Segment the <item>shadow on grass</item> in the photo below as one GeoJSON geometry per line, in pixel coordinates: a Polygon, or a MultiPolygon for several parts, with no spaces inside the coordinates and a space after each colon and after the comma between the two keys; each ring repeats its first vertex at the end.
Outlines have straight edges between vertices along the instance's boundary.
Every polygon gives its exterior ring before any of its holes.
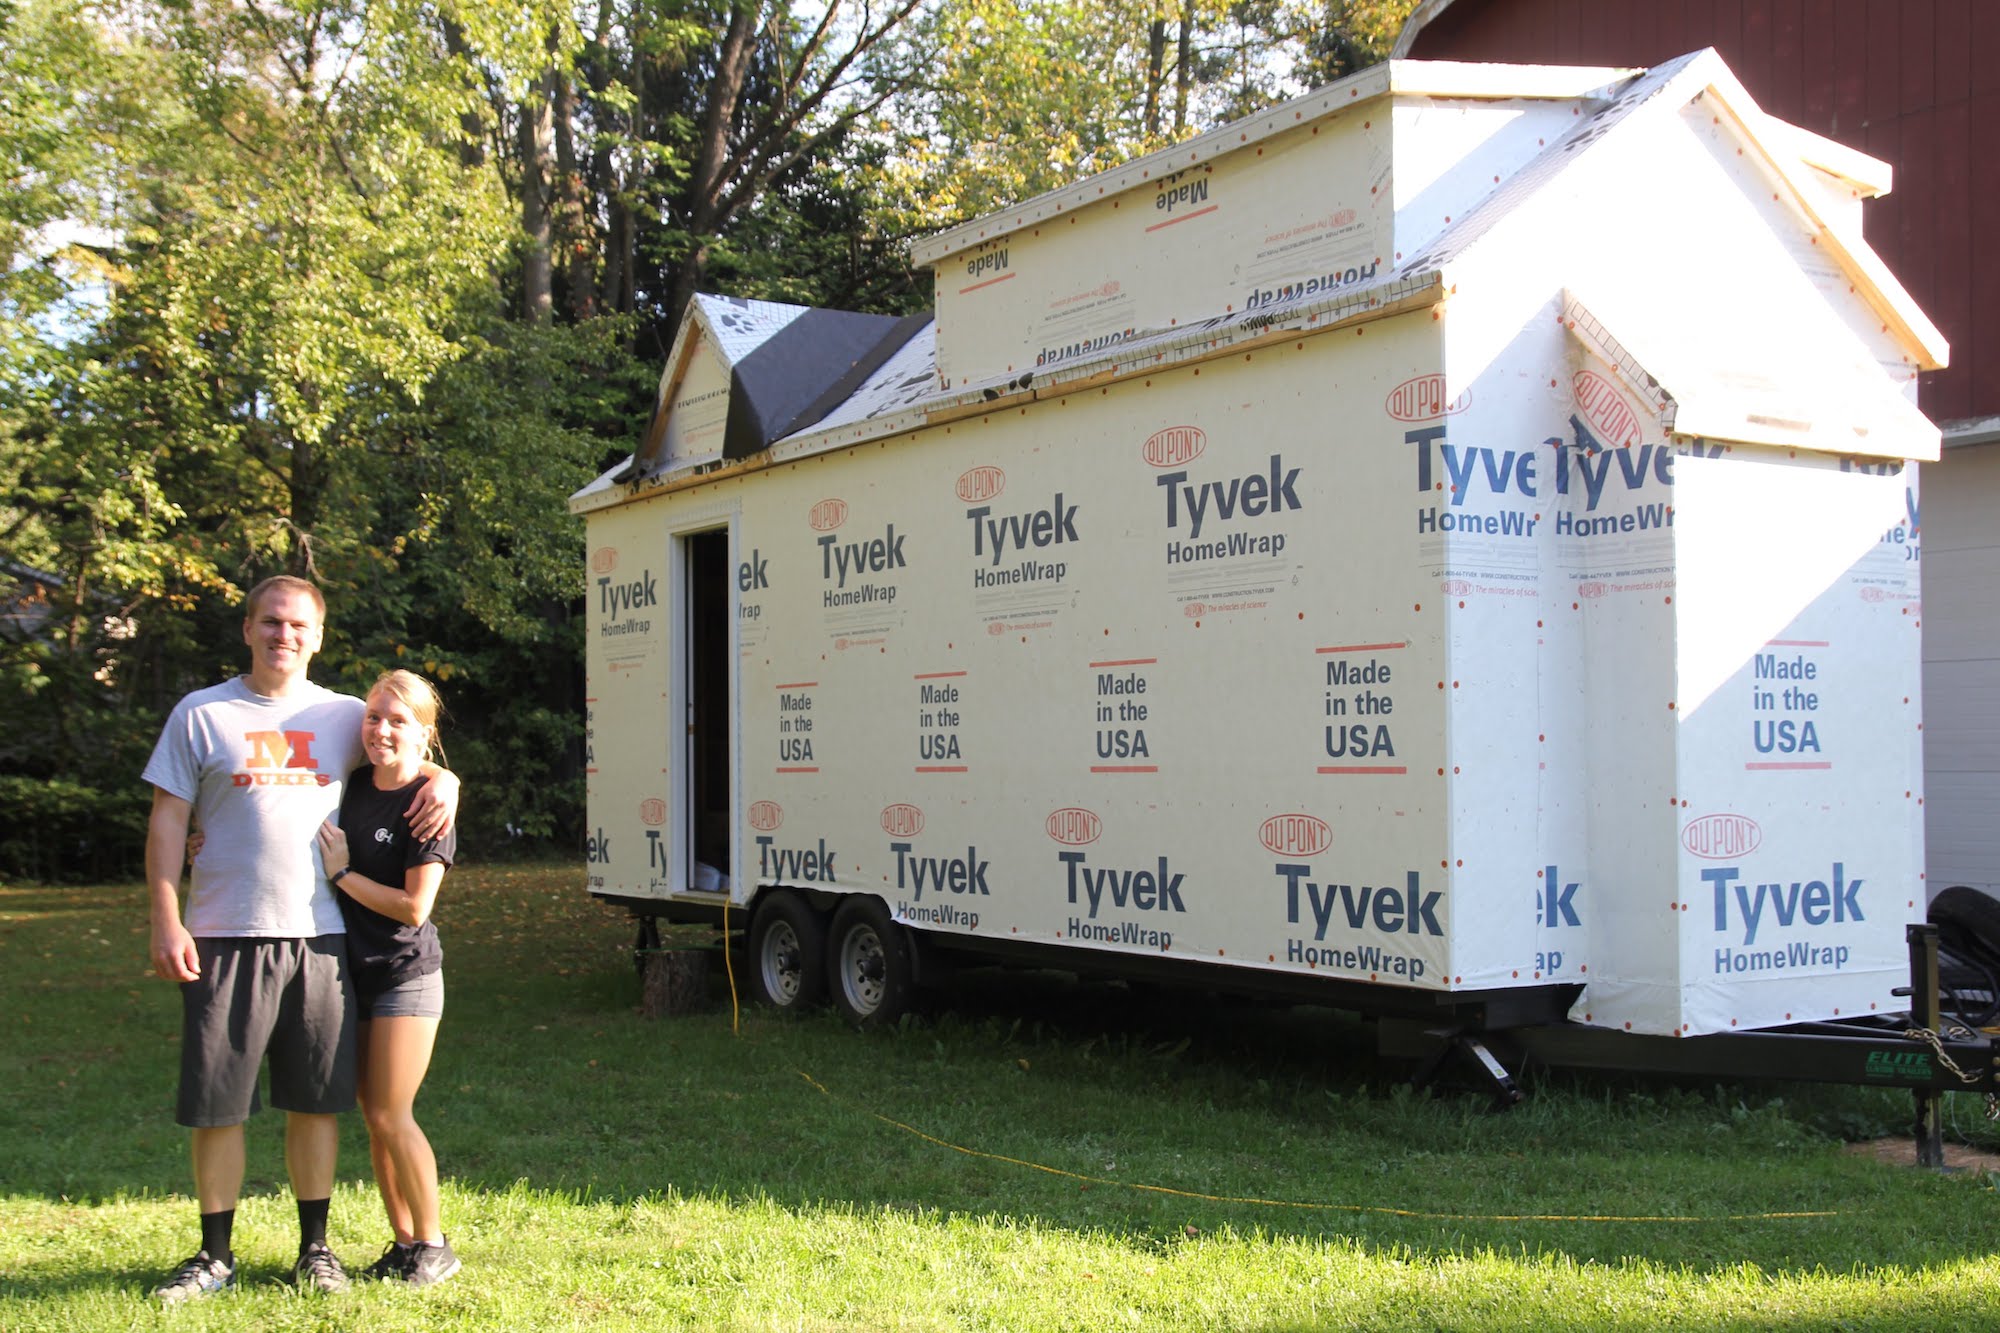
{"type": "MultiPolygon", "coordinates": [[[[12,1272],[0,1279],[0,1300],[61,1302],[83,1295],[102,1292],[138,1303],[149,1309],[165,1309],[152,1301],[152,1292],[171,1276],[179,1259],[186,1256],[177,1252],[173,1257],[161,1256],[165,1262],[147,1266],[151,1259],[137,1259],[127,1267],[79,1266],[58,1260],[52,1261],[46,1274],[32,1269],[12,1272]]],[[[266,1294],[305,1301],[340,1299],[312,1292],[302,1293],[292,1285],[290,1266],[276,1263],[252,1264],[239,1259],[238,1283],[234,1290],[217,1294],[211,1299],[228,1300],[266,1294]]]]}

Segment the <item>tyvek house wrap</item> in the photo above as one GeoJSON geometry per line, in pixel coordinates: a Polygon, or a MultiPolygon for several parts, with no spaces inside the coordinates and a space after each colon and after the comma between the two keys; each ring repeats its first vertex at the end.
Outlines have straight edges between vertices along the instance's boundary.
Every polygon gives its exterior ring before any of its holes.
{"type": "Polygon", "coordinates": [[[938,276],[939,322],[898,339],[844,402],[745,460],[675,420],[726,420],[749,349],[723,335],[714,297],[696,306],[664,374],[655,450],[575,497],[590,526],[593,888],[640,899],[695,895],[674,752],[677,534],[726,525],[733,569],[731,896],[774,882],[880,895],[913,928],[1455,991],[1576,984],[1579,1021],[1648,1032],[1698,1033],[1888,1008],[1920,890],[1917,459],[1936,456],[1936,432],[1910,407],[1916,369],[1942,360],[1942,341],[1864,247],[1851,206],[1886,173],[1765,118],[1711,52],[1639,74],[1395,64],[947,235],[918,251],[938,276]]]}

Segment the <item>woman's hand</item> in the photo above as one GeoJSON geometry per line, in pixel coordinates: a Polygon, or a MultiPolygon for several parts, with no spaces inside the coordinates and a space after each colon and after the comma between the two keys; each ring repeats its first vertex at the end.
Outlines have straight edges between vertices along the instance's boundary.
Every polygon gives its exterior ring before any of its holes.
{"type": "Polygon", "coordinates": [[[437,769],[418,791],[405,813],[411,824],[413,836],[422,842],[439,837],[453,827],[458,806],[460,785],[458,777],[448,770],[437,769]]]}
{"type": "Polygon", "coordinates": [[[324,869],[329,878],[338,873],[350,864],[348,846],[343,830],[330,819],[322,823],[317,832],[316,837],[324,869]]]}

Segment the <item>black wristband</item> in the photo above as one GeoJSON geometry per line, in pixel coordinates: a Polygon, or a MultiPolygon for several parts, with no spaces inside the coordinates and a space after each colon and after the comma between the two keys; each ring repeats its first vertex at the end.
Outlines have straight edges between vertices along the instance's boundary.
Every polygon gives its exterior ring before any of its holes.
{"type": "Polygon", "coordinates": [[[329,875],[328,879],[330,884],[337,885],[343,877],[351,872],[353,866],[349,865],[343,867],[329,875]]]}

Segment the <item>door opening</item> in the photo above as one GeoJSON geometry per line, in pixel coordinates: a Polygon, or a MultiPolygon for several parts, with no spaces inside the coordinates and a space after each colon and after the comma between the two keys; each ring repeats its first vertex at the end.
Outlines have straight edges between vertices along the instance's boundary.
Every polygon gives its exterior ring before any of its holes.
{"type": "Polygon", "coordinates": [[[730,653],[733,639],[729,582],[729,542],[727,529],[714,529],[684,537],[687,618],[685,675],[687,804],[687,886],[696,891],[726,891],[732,863],[732,831],[730,653]]]}

